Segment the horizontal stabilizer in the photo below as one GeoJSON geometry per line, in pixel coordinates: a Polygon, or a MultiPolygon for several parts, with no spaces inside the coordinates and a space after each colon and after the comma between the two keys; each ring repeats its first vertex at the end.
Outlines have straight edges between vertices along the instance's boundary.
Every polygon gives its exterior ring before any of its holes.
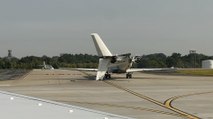
{"type": "Polygon", "coordinates": [[[99,69],[89,68],[73,68],[80,71],[88,71],[95,72],[99,69]]]}
{"type": "Polygon", "coordinates": [[[99,61],[98,71],[96,76],[96,80],[103,80],[104,77],[108,69],[108,66],[110,62],[110,59],[106,59],[100,58],[99,61]]]}

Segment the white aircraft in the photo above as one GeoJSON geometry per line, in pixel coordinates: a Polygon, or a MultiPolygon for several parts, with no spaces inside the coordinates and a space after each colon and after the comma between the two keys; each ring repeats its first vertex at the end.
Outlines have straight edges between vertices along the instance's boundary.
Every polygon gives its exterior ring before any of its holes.
{"type": "Polygon", "coordinates": [[[39,65],[43,67],[41,68],[44,69],[54,70],[55,69],[51,66],[53,65],[48,65],[44,62],[46,61],[43,61],[43,65],[39,65]]]}
{"type": "Polygon", "coordinates": [[[131,68],[133,63],[136,61],[137,57],[131,57],[131,53],[124,54],[118,55],[113,55],[106,46],[100,37],[97,33],[92,33],[91,35],[97,51],[99,58],[99,62],[98,69],[87,69],[79,68],[79,70],[85,70],[89,71],[93,70],[97,71],[96,78],[96,80],[100,80],[107,79],[111,78],[111,73],[126,73],[126,78],[132,78],[132,73],[135,72],[144,71],[161,70],[165,70],[165,68],[155,68],[149,69],[151,68],[145,69],[139,69],[137,68],[133,69],[131,68]]]}

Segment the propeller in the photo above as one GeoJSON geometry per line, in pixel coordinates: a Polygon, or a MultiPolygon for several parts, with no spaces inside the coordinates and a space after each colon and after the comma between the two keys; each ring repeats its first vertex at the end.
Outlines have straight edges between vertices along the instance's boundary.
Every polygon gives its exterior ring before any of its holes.
{"type": "Polygon", "coordinates": [[[142,56],[134,56],[131,58],[133,63],[137,63],[138,61],[142,59],[142,56]]]}

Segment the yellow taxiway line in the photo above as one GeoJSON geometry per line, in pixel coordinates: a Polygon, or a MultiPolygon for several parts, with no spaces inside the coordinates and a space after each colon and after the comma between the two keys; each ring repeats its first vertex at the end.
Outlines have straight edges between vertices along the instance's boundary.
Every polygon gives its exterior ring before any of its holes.
{"type": "MultiPolygon", "coordinates": [[[[194,93],[183,95],[172,97],[165,101],[164,104],[167,108],[175,109],[180,111],[182,111],[172,106],[172,102],[177,99],[190,96],[196,95],[200,95],[204,94],[213,93],[213,91],[209,92],[204,92],[198,93],[194,93]]],[[[193,119],[194,119],[194,118],[193,117],[193,119]]]]}
{"type": "Polygon", "coordinates": [[[175,113],[168,112],[154,109],[149,108],[145,108],[133,106],[120,105],[112,104],[101,103],[87,102],[72,101],[70,101],[68,102],[83,104],[95,105],[102,106],[115,107],[119,108],[123,108],[137,110],[146,111],[158,113],[162,114],[175,116],[180,117],[180,115],[175,113]]]}
{"type": "Polygon", "coordinates": [[[110,81],[105,81],[106,83],[113,86],[117,88],[125,91],[140,98],[144,99],[157,105],[170,110],[179,114],[180,114],[181,117],[183,117],[191,119],[200,119],[200,118],[196,116],[180,110],[171,106],[169,103],[169,101],[166,103],[161,103],[161,102],[149,97],[133,91],[129,89],[123,87],[110,81]]]}

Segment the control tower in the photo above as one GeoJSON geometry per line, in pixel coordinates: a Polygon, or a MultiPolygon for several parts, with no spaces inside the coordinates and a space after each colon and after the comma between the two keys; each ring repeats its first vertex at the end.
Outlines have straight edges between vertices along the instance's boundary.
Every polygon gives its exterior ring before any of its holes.
{"type": "Polygon", "coordinates": [[[8,50],[8,58],[11,58],[12,56],[12,50],[8,50]]]}

